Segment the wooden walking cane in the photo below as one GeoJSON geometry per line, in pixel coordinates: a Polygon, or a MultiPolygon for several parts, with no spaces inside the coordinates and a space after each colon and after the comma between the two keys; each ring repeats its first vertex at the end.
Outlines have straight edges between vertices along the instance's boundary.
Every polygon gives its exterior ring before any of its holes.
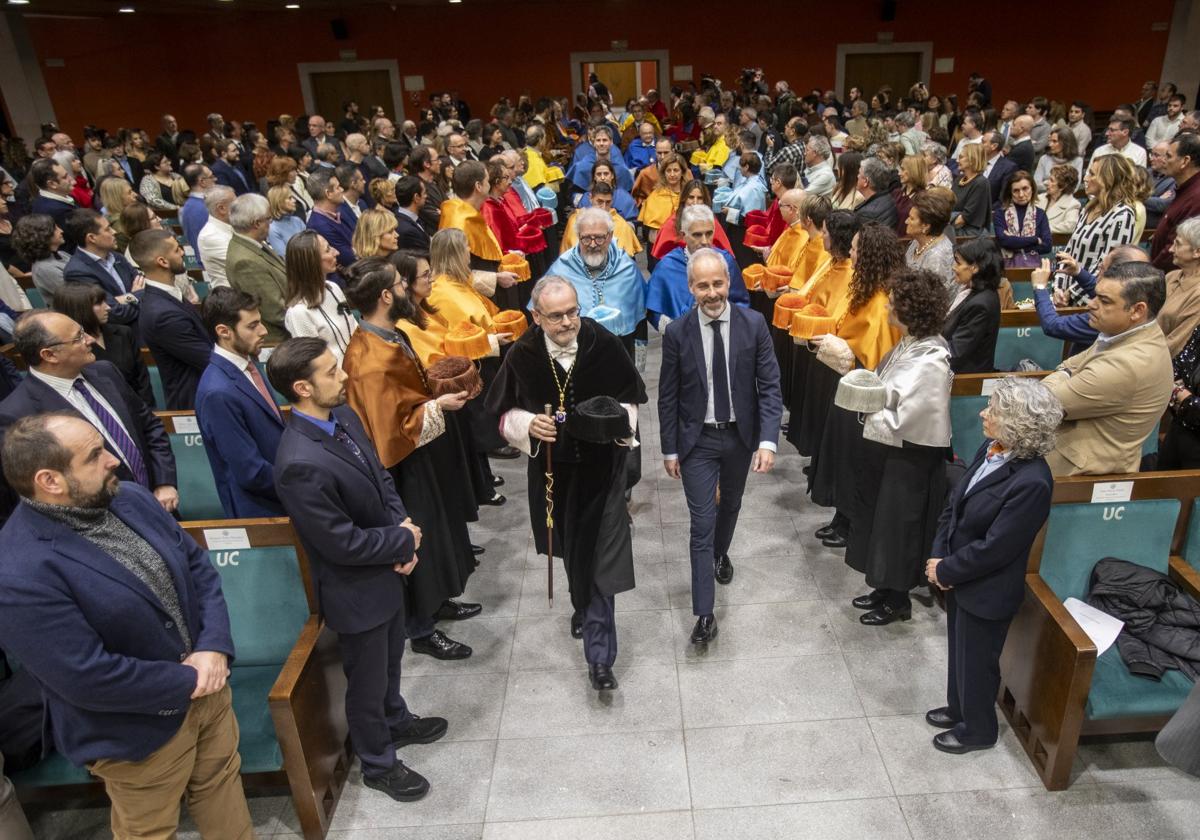
{"type": "MultiPolygon", "coordinates": [[[[545,491],[546,513],[547,543],[547,574],[549,606],[553,609],[554,592],[553,585],[553,489],[554,479],[552,461],[552,442],[546,441],[545,446],[545,491]]],[[[545,404],[545,412],[547,416],[553,417],[551,404],[545,404]]]]}

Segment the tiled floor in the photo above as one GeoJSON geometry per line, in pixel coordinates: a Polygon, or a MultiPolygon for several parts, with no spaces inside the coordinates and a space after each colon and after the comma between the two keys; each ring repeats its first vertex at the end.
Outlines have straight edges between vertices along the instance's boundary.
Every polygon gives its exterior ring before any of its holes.
{"type": "MultiPolygon", "coordinates": [[[[417,713],[447,716],[451,731],[441,743],[405,749],[401,758],[432,780],[432,794],[417,804],[400,804],[351,780],[338,806],[330,837],[345,840],[572,840],[579,838],[634,840],[892,840],[1009,840],[1013,838],[1190,840],[1200,835],[1200,781],[1165,766],[1149,741],[1083,748],[1070,790],[1046,793],[1007,726],[996,749],[955,757],[936,752],[922,714],[944,700],[945,664],[943,615],[918,605],[912,621],[883,628],[864,628],[847,600],[863,591],[862,579],[810,535],[828,516],[808,503],[802,491],[802,460],[785,445],[774,474],[750,477],[734,548],[735,581],[717,591],[721,635],[702,656],[686,643],[692,622],[686,554],[687,519],[681,486],[662,474],[654,403],[641,410],[644,479],[633,494],[638,589],[617,597],[620,691],[601,697],[588,687],[579,643],[569,638],[565,580],[558,572],[553,612],[547,605],[545,559],[534,555],[523,491],[523,462],[493,462],[507,481],[508,506],[486,510],[473,535],[488,549],[465,597],[483,602],[484,616],[446,629],[476,649],[472,659],[454,664],[407,656],[403,692],[417,713]]],[[[107,838],[107,812],[87,809],[34,815],[38,838],[107,838]]],[[[255,798],[251,803],[260,836],[298,838],[298,825],[286,798],[255,798]]],[[[652,347],[647,376],[653,393],[659,358],[652,347]]]]}

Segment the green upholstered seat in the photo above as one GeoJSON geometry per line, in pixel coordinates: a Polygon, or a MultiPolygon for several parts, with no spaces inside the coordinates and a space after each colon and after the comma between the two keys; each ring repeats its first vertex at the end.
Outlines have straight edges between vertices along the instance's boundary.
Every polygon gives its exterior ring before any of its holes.
{"type": "Polygon", "coordinates": [[[79,784],[87,784],[95,780],[86,769],[75,766],[58,753],[52,753],[35,765],[25,770],[12,774],[11,779],[18,787],[43,787],[79,784]]]}
{"type": "Polygon", "coordinates": [[[239,747],[243,773],[275,772],[283,767],[282,755],[276,736],[268,704],[269,691],[278,677],[281,669],[279,665],[240,666],[235,662],[229,681],[232,689],[234,710],[238,721],[240,734],[239,747]]]}
{"type": "Polygon", "coordinates": [[[1086,719],[1094,720],[1135,716],[1169,714],[1178,709],[1195,685],[1178,670],[1167,671],[1159,682],[1132,674],[1121,659],[1117,648],[1114,644],[1097,659],[1085,710],[1086,719]]]}
{"type": "Polygon", "coordinates": [[[24,290],[27,297],[31,305],[35,308],[42,309],[47,308],[47,302],[39,289],[33,287],[24,290]]]}
{"type": "Polygon", "coordinates": [[[950,405],[950,416],[952,427],[952,448],[956,456],[969,465],[984,440],[981,419],[978,414],[988,405],[990,397],[974,395],[951,396],[950,405]]]}
{"type": "Polygon", "coordinates": [[[186,521],[224,519],[225,515],[215,484],[202,437],[198,434],[181,434],[173,433],[169,435],[172,450],[177,466],[181,518],[186,521]]]}
{"type": "Polygon", "coordinates": [[[155,403],[154,409],[158,410],[166,410],[166,398],[161,376],[157,365],[149,365],[147,368],[155,403]]]}
{"type": "Polygon", "coordinates": [[[1042,370],[1053,370],[1062,362],[1064,345],[1062,340],[1046,336],[1039,327],[1003,327],[999,329],[994,361],[997,371],[1014,371],[1022,359],[1032,359],[1042,370]]]}
{"type": "Polygon", "coordinates": [[[1017,302],[1028,299],[1032,300],[1034,297],[1032,283],[1029,281],[1018,281],[1014,282],[1010,281],[1014,299],[1017,302]]]}
{"type": "Polygon", "coordinates": [[[1183,558],[1194,568],[1200,571],[1200,499],[1193,500],[1193,505],[1183,548],[1183,558]]]}

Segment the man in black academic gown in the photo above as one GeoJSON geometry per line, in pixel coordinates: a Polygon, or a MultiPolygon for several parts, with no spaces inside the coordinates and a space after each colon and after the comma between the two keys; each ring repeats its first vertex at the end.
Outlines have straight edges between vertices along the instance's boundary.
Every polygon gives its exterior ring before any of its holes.
{"type": "Polygon", "coordinates": [[[631,527],[624,496],[626,447],[636,445],[631,429],[636,428],[637,406],[647,401],[643,382],[619,339],[593,320],[579,316],[579,302],[572,283],[550,274],[537,282],[531,295],[535,325],[512,346],[488,397],[487,409],[501,418],[500,429],[509,443],[529,456],[528,477],[530,515],[538,552],[547,555],[545,458],[543,447],[552,446],[553,482],[554,553],[564,558],[573,608],[572,635],[583,637],[591,684],[597,691],[617,688],[612,669],[617,650],[613,595],[634,588],[631,527]],[[579,405],[595,397],[611,397],[621,404],[628,416],[627,438],[607,443],[590,443],[571,430],[582,418],[579,405]],[[554,415],[544,413],[549,404],[554,415]]]}

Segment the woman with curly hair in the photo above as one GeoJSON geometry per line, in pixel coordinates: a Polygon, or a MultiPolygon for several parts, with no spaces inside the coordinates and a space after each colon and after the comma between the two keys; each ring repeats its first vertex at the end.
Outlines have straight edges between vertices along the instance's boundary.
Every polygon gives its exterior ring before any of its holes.
{"type": "Polygon", "coordinates": [[[940,333],[950,301],[942,278],[925,270],[904,270],[892,277],[889,297],[892,323],[903,336],[879,364],[875,371],[886,393],[883,409],[863,415],[861,425],[852,413],[862,437],[841,456],[854,464],[855,484],[849,511],[850,524],[846,564],[864,574],[871,591],[852,600],[853,607],[865,611],[859,622],[874,627],[912,618],[909,590],[921,583],[945,496],[945,459],[951,436],[949,406],[951,381],[950,352],[940,333]]]}
{"type": "Polygon", "coordinates": [[[901,338],[900,328],[889,317],[888,282],[904,265],[902,250],[894,230],[877,223],[867,223],[854,238],[851,257],[854,267],[847,295],[831,312],[837,323],[831,334],[814,339],[809,343],[816,345],[818,364],[812,365],[804,405],[805,421],[812,423],[811,413],[826,413],[813,439],[813,457],[810,467],[810,489],[812,500],[818,505],[836,507],[835,517],[817,533],[827,547],[844,548],[850,531],[847,513],[851,509],[855,483],[854,468],[845,454],[861,435],[857,415],[832,405],[837,382],[830,390],[827,378],[837,378],[858,366],[872,371],[901,338]]]}

